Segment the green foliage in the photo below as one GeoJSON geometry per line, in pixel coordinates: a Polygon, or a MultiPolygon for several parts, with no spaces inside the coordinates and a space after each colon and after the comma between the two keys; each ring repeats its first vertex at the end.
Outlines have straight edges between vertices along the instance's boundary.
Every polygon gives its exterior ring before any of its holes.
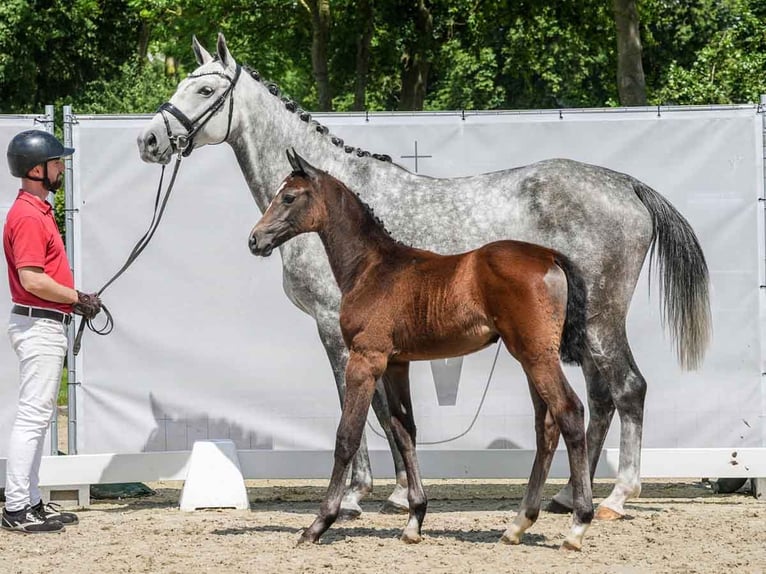
{"type": "Polygon", "coordinates": [[[164,63],[157,61],[141,65],[135,60],[123,63],[117,75],[110,79],[97,79],[87,84],[81,94],[75,98],[66,98],[59,101],[61,105],[71,103],[75,113],[88,114],[105,114],[114,113],[116,109],[121,113],[150,113],[155,111],[160,104],[168,99],[175,90],[179,79],[176,75],[166,75],[164,63]]]}
{"type": "Polygon", "coordinates": [[[766,3],[746,0],[699,0],[684,3],[650,0],[645,3],[641,14],[647,21],[643,33],[645,49],[644,58],[648,81],[656,87],[649,100],[656,104],[697,104],[757,102],[766,89],[766,3]],[[676,50],[670,50],[668,46],[675,46],[676,50]]]}
{"type": "Polygon", "coordinates": [[[5,0],[0,5],[0,103],[0,108],[5,112],[39,112],[45,104],[53,102],[64,96],[78,93],[86,83],[95,79],[113,77],[122,63],[135,55],[134,35],[136,22],[123,1],[100,2],[95,0],[5,0]]]}
{"type": "Polygon", "coordinates": [[[433,110],[458,109],[494,109],[503,105],[504,91],[497,83],[498,67],[494,51],[489,48],[482,48],[476,52],[464,49],[455,38],[442,45],[439,56],[440,62],[450,62],[452,66],[445,66],[443,76],[436,81],[426,102],[426,108],[433,110]]]}
{"type": "MultiPolygon", "coordinates": [[[[172,93],[179,80],[197,66],[190,48],[193,33],[214,54],[217,32],[224,32],[234,56],[255,68],[310,110],[318,105],[311,63],[312,21],[303,0],[5,0],[0,3],[0,111],[6,113],[40,112],[45,103],[72,103],[77,113],[151,112],[172,93]]],[[[430,60],[425,107],[431,110],[569,107],[616,105],[616,41],[611,2],[595,0],[431,0],[426,3],[433,21],[433,37],[422,43],[430,60]]],[[[650,102],[689,104],[757,101],[766,88],[766,4],[763,0],[640,0],[639,7],[647,92],[650,102]]],[[[372,38],[365,98],[368,110],[396,110],[402,85],[403,57],[420,40],[415,23],[415,2],[408,0],[373,2],[372,38]]],[[[357,80],[357,43],[365,26],[355,0],[331,0],[332,24],[328,53],[334,110],[350,110],[357,80]]]]}

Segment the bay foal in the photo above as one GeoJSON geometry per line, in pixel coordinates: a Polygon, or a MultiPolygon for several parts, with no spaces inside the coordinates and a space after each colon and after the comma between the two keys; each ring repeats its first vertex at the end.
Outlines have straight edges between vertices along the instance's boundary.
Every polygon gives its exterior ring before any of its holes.
{"type": "Polygon", "coordinates": [[[405,462],[408,482],[409,518],[401,540],[419,543],[427,504],[415,452],[415,431],[408,377],[410,361],[454,357],[482,349],[500,339],[525,370],[534,407],[537,453],[520,510],[501,540],[515,545],[538,517],[543,486],[561,433],[567,446],[574,494],[573,524],[562,547],[579,550],[593,513],[582,404],[566,380],[558,360],[579,363],[585,342],[585,283],[568,259],[551,250],[523,242],[499,241],[460,255],[443,256],[403,245],[393,240],[369,208],[339,180],[316,168],[295,153],[287,153],[293,173],[285,179],[269,207],[251,232],[248,245],[254,255],[268,256],[278,246],[301,233],[316,232],[321,239],[342,294],[340,320],[342,333],[350,354],[346,371],[346,393],[336,438],[334,466],[327,494],[314,523],[301,534],[301,542],[316,542],[337,518],[343,496],[348,465],[358,448],[377,379],[382,378],[391,411],[391,427],[405,462]]]}

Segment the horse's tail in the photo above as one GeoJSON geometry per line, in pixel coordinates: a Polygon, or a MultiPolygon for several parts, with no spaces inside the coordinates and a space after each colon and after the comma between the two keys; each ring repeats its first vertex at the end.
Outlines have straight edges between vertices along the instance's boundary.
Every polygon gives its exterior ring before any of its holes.
{"type": "Polygon", "coordinates": [[[701,364],[712,332],[709,298],[709,274],[705,258],[695,233],[685,218],[661,195],[638,180],[633,180],[633,187],[636,194],[650,213],[653,225],[653,236],[649,259],[649,277],[651,282],[652,263],[656,264],[659,274],[660,299],[664,298],[662,317],[664,324],[668,324],[680,364],[685,369],[697,369],[701,364]]]}
{"type": "Polygon", "coordinates": [[[566,314],[559,352],[561,360],[565,363],[581,364],[586,344],[587,298],[587,291],[586,284],[581,272],[571,260],[558,253],[555,260],[558,266],[564,271],[567,281],[567,301],[566,314]]]}

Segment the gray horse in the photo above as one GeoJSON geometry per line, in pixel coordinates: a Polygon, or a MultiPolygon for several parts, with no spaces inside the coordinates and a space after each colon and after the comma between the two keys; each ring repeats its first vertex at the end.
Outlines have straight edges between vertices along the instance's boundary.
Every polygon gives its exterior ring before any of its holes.
{"type": "MultiPolygon", "coordinates": [[[[291,147],[356,191],[387,224],[394,237],[407,244],[444,254],[464,252],[499,239],[516,239],[549,247],[565,254],[582,270],[588,290],[587,350],[581,364],[587,385],[590,419],[586,434],[591,478],[616,409],[621,425],[618,479],[611,493],[600,505],[595,515],[603,520],[623,517],[625,501],[640,494],[640,459],[646,383],[635,362],[626,335],[626,314],[647,253],[659,272],[663,313],[682,368],[698,368],[710,339],[709,278],[703,253],[691,226],[664,197],[631,176],[571,160],[551,159],[527,166],[468,177],[441,179],[416,175],[391,162],[387,156],[374,156],[346,145],[289,100],[280,98],[278,89],[235,61],[220,34],[215,58],[194,39],[193,48],[200,66],[186,78],[140,134],[138,144],[143,161],[167,164],[175,153],[225,141],[231,145],[260,211],[265,211],[285,173],[283,150],[291,147]]],[[[338,324],[340,294],[319,239],[306,234],[280,247],[285,292],[296,306],[313,317],[332,366],[341,400],[344,394],[344,371],[348,356],[338,324]]],[[[353,517],[362,512],[358,502],[373,488],[366,444],[363,440],[353,464],[350,486],[343,501],[342,514],[353,517]]],[[[377,392],[372,405],[389,438],[398,482],[386,506],[406,510],[406,472],[387,423],[389,418],[383,392],[377,392]]],[[[549,510],[567,511],[572,508],[572,489],[569,484],[553,497],[549,510]]]]}

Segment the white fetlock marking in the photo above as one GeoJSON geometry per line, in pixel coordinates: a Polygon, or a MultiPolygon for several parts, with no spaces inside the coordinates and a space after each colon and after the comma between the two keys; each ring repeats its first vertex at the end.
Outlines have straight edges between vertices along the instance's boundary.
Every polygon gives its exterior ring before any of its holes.
{"type": "Polygon", "coordinates": [[[523,534],[528,528],[532,526],[533,521],[527,518],[522,514],[518,514],[512,523],[506,530],[502,537],[503,541],[509,544],[520,544],[523,534]]]}
{"type": "Polygon", "coordinates": [[[589,525],[585,524],[573,524],[573,525],[568,536],[566,537],[565,542],[568,546],[574,549],[578,550],[582,548],[582,543],[584,535],[587,530],[589,525]]]}
{"type": "Polygon", "coordinates": [[[416,543],[421,541],[423,539],[419,533],[419,525],[416,517],[412,516],[409,520],[402,534],[402,540],[409,543],[416,543]]]}
{"type": "Polygon", "coordinates": [[[622,483],[615,484],[615,486],[609,496],[600,503],[599,507],[604,507],[609,509],[622,516],[625,516],[624,503],[631,498],[637,497],[640,493],[641,489],[640,483],[636,485],[632,486],[622,483]]]}
{"type": "Polygon", "coordinates": [[[408,496],[408,492],[407,488],[397,484],[394,489],[393,493],[388,497],[388,501],[394,505],[401,508],[409,508],[408,496]]]}

